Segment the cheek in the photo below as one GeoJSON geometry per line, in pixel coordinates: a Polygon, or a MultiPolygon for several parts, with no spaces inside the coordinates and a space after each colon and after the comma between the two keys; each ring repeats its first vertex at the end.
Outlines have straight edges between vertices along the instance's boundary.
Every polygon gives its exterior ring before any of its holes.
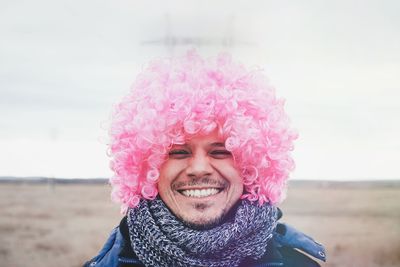
{"type": "Polygon", "coordinates": [[[162,166],[160,170],[160,178],[158,183],[159,189],[164,190],[168,187],[169,188],[171,183],[178,177],[182,170],[182,165],[180,162],[176,162],[166,161],[162,166]]]}
{"type": "Polygon", "coordinates": [[[168,178],[167,176],[161,176],[157,186],[159,195],[161,198],[165,203],[169,203],[169,201],[173,195],[173,192],[171,188],[171,182],[168,178]]]}
{"type": "Polygon", "coordinates": [[[214,166],[226,179],[231,180],[232,183],[242,183],[242,178],[241,178],[239,170],[230,162],[217,162],[214,166]]]}

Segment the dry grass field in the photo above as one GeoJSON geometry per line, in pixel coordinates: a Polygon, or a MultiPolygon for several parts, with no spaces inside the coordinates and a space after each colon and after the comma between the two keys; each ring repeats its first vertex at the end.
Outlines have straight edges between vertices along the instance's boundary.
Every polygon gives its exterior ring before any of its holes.
{"type": "MultiPolygon", "coordinates": [[[[77,267],[97,253],[112,228],[117,225],[121,217],[118,206],[109,201],[109,187],[105,185],[56,184],[51,186],[45,184],[3,183],[0,187],[0,267],[48,267],[52,266],[65,267],[77,267]]],[[[370,187],[322,186],[296,185],[289,190],[287,199],[281,207],[284,212],[282,220],[305,232],[327,246],[328,263],[321,265],[325,267],[400,267],[400,187],[370,187]]]]}

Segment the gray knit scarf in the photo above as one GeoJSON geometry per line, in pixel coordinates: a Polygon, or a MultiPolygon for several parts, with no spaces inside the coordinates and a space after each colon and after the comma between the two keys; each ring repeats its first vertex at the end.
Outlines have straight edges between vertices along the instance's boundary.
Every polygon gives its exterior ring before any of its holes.
{"type": "Polygon", "coordinates": [[[219,267],[230,267],[237,266],[246,258],[259,259],[266,253],[267,243],[271,238],[277,223],[277,208],[267,204],[260,206],[246,200],[241,201],[233,218],[209,230],[198,230],[188,227],[173,215],[160,198],[153,200],[141,200],[138,207],[129,210],[127,216],[131,245],[138,258],[145,266],[164,267],[186,267],[190,266],[219,267]]]}

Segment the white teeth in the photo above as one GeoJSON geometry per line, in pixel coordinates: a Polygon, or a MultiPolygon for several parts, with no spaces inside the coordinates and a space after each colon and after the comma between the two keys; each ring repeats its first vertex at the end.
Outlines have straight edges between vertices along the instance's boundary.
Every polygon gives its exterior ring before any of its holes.
{"type": "Polygon", "coordinates": [[[186,196],[191,197],[204,197],[217,194],[219,191],[218,189],[212,188],[210,189],[203,189],[185,190],[184,190],[180,192],[186,196]]]}

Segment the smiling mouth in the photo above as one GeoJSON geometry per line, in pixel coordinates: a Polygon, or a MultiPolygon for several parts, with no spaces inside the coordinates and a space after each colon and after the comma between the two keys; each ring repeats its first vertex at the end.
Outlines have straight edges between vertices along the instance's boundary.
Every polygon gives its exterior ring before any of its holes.
{"type": "Polygon", "coordinates": [[[192,197],[199,198],[206,197],[218,194],[219,193],[224,189],[220,188],[222,189],[216,188],[208,188],[206,189],[192,189],[182,190],[178,190],[178,192],[187,197],[192,197]]]}

